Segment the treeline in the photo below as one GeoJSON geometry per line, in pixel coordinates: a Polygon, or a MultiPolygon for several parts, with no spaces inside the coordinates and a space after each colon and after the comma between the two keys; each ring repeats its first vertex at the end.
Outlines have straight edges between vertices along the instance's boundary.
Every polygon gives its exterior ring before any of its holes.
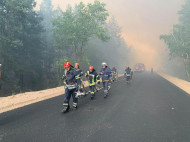
{"type": "Polygon", "coordinates": [[[12,94],[20,92],[37,90],[55,87],[62,84],[60,79],[63,72],[63,63],[68,60],[72,62],[79,62],[82,68],[86,68],[90,65],[99,66],[102,61],[107,61],[112,66],[113,64],[118,65],[122,62],[127,60],[127,46],[121,36],[121,31],[114,18],[110,18],[109,13],[106,8],[106,4],[96,0],[94,3],[90,3],[86,5],[82,2],[74,7],[68,6],[66,10],[64,11],[59,8],[53,9],[51,0],[44,0],[40,6],[40,10],[38,11],[34,10],[36,4],[34,0],[0,0],[0,64],[2,64],[2,79],[0,80],[1,90],[1,96],[7,94],[12,94]]]}
{"type": "Polygon", "coordinates": [[[185,0],[185,4],[183,5],[181,10],[177,13],[181,16],[179,18],[179,23],[173,26],[171,33],[165,35],[161,35],[160,38],[160,39],[164,40],[168,47],[170,51],[170,54],[171,58],[179,57],[183,59],[185,66],[186,73],[187,77],[187,81],[188,79],[190,82],[190,0],[185,0]]]}

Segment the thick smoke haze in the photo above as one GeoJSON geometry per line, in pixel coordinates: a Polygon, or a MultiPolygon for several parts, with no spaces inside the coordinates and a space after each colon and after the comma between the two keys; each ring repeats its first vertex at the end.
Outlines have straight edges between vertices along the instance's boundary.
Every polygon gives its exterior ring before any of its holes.
{"type": "MultiPolygon", "coordinates": [[[[180,9],[184,2],[184,0],[100,0],[107,4],[107,8],[115,18],[121,27],[122,29],[122,35],[126,42],[130,48],[130,64],[133,66],[135,63],[140,62],[144,63],[149,70],[151,66],[152,67],[159,69],[163,68],[168,65],[168,52],[164,43],[158,39],[160,35],[169,33],[173,26],[173,24],[178,23],[178,15],[177,13],[180,9]]],[[[81,0],[53,0],[52,1],[55,8],[59,5],[62,9],[66,9],[68,4],[74,5],[80,2],[81,0]]],[[[82,0],[82,1],[86,3],[88,2],[92,2],[95,0],[82,0]]],[[[38,8],[42,0],[37,0],[38,8]]]]}

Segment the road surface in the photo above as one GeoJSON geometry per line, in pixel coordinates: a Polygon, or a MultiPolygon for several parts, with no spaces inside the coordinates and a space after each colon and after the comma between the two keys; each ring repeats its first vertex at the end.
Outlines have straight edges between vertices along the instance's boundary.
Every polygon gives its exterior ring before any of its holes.
{"type": "Polygon", "coordinates": [[[96,94],[96,99],[92,101],[87,97],[80,100],[78,111],[72,111],[66,114],[61,114],[63,100],[63,96],[57,97],[33,104],[25,107],[1,114],[0,115],[0,142],[190,142],[190,96],[163,78],[155,74],[145,73],[135,75],[133,80],[130,85],[127,85],[125,81],[122,81],[115,83],[111,86],[110,95],[107,99],[103,99],[103,92],[101,91],[96,94]]]}

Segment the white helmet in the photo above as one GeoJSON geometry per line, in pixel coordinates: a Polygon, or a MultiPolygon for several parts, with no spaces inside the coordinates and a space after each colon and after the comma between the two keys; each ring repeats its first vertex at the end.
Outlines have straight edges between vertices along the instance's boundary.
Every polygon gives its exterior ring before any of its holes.
{"type": "Polygon", "coordinates": [[[107,63],[106,62],[102,62],[102,66],[107,66],[107,63]]]}

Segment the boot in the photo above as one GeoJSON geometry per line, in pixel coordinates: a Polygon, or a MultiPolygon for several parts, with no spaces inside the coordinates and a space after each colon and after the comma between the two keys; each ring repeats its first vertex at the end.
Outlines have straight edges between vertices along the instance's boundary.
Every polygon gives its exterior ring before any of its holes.
{"type": "Polygon", "coordinates": [[[73,110],[75,110],[79,107],[77,107],[77,103],[73,103],[73,110]]]}
{"type": "Polygon", "coordinates": [[[70,106],[68,104],[67,108],[65,105],[63,109],[62,108],[62,113],[65,113],[69,111],[70,110],[70,106]]]}

